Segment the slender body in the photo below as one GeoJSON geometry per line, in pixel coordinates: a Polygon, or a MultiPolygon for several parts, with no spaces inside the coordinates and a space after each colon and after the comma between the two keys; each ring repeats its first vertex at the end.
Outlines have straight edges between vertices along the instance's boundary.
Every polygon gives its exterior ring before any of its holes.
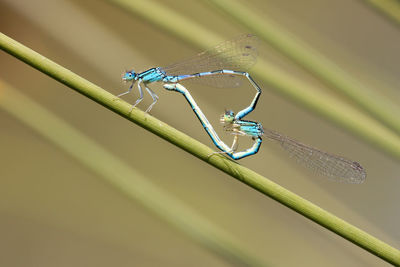
{"type": "MultiPolygon", "coordinates": [[[[178,92],[184,95],[184,96],[189,103],[204,128],[214,143],[221,151],[229,156],[233,159],[237,160],[257,153],[261,145],[262,141],[261,135],[253,136],[255,141],[252,147],[246,150],[237,152],[237,144],[238,140],[237,136],[234,137],[234,141],[232,146],[228,146],[221,140],[208,120],[186,88],[182,85],[178,83],[179,84],[165,84],[164,87],[165,89],[178,92]]],[[[253,100],[249,106],[236,114],[234,118],[235,121],[240,122],[242,118],[251,112],[255,107],[257,103],[261,93],[257,92],[253,100]]]]}
{"type": "Polygon", "coordinates": [[[133,105],[132,108],[141,102],[143,98],[143,93],[142,84],[151,96],[153,100],[152,104],[147,108],[146,112],[149,112],[157,101],[158,97],[155,92],[148,87],[148,84],[155,82],[161,82],[167,84],[172,84],[192,80],[217,87],[235,87],[240,85],[240,78],[247,78],[250,83],[257,91],[261,93],[260,88],[245,70],[252,66],[256,60],[257,52],[255,46],[257,39],[254,35],[248,34],[239,36],[235,39],[224,42],[210,50],[201,53],[189,59],[164,67],[159,67],[153,68],[137,74],[134,70],[126,71],[122,76],[123,81],[132,83],[127,91],[117,96],[119,97],[130,93],[136,81],[138,81],[138,85],[139,97],[133,105]]]}
{"type": "Polygon", "coordinates": [[[203,113],[186,88],[180,84],[165,84],[164,87],[168,90],[176,91],[184,95],[187,100],[213,142],[223,153],[236,160],[255,154],[259,151],[264,136],[265,137],[280,144],[282,148],[288,152],[291,158],[293,158],[299,163],[317,173],[325,176],[333,180],[341,181],[351,183],[362,183],[366,177],[366,173],[362,166],[357,162],[313,148],[272,130],[264,129],[260,123],[242,119],[253,110],[261,94],[257,92],[250,106],[235,114],[229,110],[221,117],[221,122],[224,126],[225,131],[230,132],[235,136],[231,146],[226,145],[219,137],[203,113]],[[239,136],[246,136],[253,139],[254,143],[250,148],[243,151],[237,151],[239,136]]]}

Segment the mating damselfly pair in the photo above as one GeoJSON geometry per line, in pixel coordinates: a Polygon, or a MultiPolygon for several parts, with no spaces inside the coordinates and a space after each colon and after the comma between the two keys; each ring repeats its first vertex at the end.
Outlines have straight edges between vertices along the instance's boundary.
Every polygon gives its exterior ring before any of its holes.
{"type": "Polygon", "coordinates": [[[147,85],[153,82],[162,82],[165,89],[178,92],[183,94],[213,142],[223,153],[236,160],[255,154],[259,151],[262,141],[262,137],[278,142],[296,161],[316,172],[332,179],[352,183],[361,183],[365,180],[366,172],[359,163],[319,150],[301,143],[277,132],[263,128],[260,123],[242,119],[254,110],[261,94],[261,89],[246,71],[255,63],[257,56],[257,36],[250,34],[246,34],[229,41],[224,42],[213,48],[186,60],[164,67],[156,67],[140,73],[131,70],[124,73],[122,79],[127,82],[133,82],[127,91],[117,96],[128,94],[132,89],[136,81],[138,82],[139,97],[132,108],[141,102],[143,98],[142,84],[153,99],[152,104],[147,108],[146,112],[150,111],[159,98],[147,85]],[[234,135],[233,145],[228,146],[221,140],[189,92],[181,83],[190,80],[216,87],[238,87],[242,78],[247,79],[256,90],[256,94],[249,106],[239,112],[235,115],[233,111],[226,111],[221,120],[225,130],[234,135]],[[254,144],[249,148],[243,151],[237,151],[239,136],[246,136],[252,138],[254,144]]]}

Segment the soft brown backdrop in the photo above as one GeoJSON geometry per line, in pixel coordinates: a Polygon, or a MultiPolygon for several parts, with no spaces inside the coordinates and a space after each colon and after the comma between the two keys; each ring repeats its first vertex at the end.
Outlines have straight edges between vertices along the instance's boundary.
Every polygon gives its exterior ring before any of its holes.
{"type": "MultiPolygon", "coordinates": [[[[93,174],[6,113],[0,109],[0,265],[5,266],[225,266],[230,265],[199,246],[96,178],[93,174]]],[[[2,52],[0,56],[1,78],[40,103],[101,144],[151,180],[242,241],[242,245],[253,250],[262,258],[276,266],[387,266],[381,260],[229,177],[125,120],[2,52]]],[[[126,68],[134,67],[138,72],[154,66],[167,64],[194,54],[197,50],[137,17],[132,16],[102,1],[19,1],[3,0],[0,4],[0,26],[2,32],[115,94],[122,92],[127,88],[120,80],[120,74],[126,68]]],[[[240,162],[395,247],[400,248],[398,193],[400,185],[398,162],[322,119],[270,92],[262,83],[264,91],[256,111],[248,118],[261,121],[264,125],[327,151],[346,156],[362,163],[368,173],[367,182],[361,185],[334,183],[314,175],[288,160],[284,152],[266,142],[258,154],[240,162]]],[[[321,52],[355,77],[395,102],[399,99],[400,29],[361,1],[269,1],[253,0],[245,2],[258,13],[270,17],[321,52]]],[[[212,147],[211,142],[181,95],[168,92],[158,85],[152,87],[161,98],[151,114],[212,147]]],[[[250,87],[235,90],[198,87],[190,89],[211,122],[216,125],[224,108],[240,109],[254,93],[250,87]]],[[[245,31],[224,15],[200,1],[160,1],[228,39],[245,31]]],[[[304,80],[325,89],[321,83],[264,44],[260,44],[260,55],[304,80]]],[[[139,108],[145,109],[152,99],[146,95],[139,108]]],[[[135,92],[125,100],[132,102],[138,97],[135,92]]]]}

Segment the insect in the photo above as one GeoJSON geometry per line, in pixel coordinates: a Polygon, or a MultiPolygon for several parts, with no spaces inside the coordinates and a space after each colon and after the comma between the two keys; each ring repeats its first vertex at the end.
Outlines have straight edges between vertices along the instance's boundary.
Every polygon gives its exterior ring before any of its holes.
{"type": "Polygon", "coordinates": [[[246,77],[251,84],[257,91],[261,93],[261,89],[246,71],[249,68],[255,63],[257,55],[257,51],[255,46],[257,42],[257,36],[250,34],[243,34],[232,40],[224,42],[209,50],[203,52],[189,59],[163,67],[152,68],[141,73],[137,73],[133,70],[127,71],[122,76],[123,81],[132,83],[127,91],[118,95],[120,97],[131,92],[136,80],[139,93],[139,97],[133,105],[132,109],[142,101],[143,97],[143,93],[142,84],[153,99],[153,101],[146,111],[149,112],[155,104],[159,98],[153,90],[149,88],[149,84],[155,82],[161,82],[165,84],[178,83],[189,80],[217,87],[236,87],[240,85],[240,78],[246,77]]]}
{"type": "Polygon", "coordinates": [[[223,153],[236,160],[255,154],[259,151],[262,143],[262,138],[265,137],[280,144],[282,148],[288,152],[291,157],[304,166],[319,174],[324,175],[331,179],[351,183],[362,183],[366,177],[365,169],[357,162],[346,159],[339,156],[328,153],[306,145],[299,142],[275,131],[263,128],[261,123],[242,119],[249,113],[248,110],[253,109],[259,98],[260,94],[258,91],[250,106],[239,112],[235,115],[233,111],[227,110],[221,117],[220,121],[224,126],[224,130],[233,134],[234,138],[231,146],[226,145],[219,137],[187,89],[182,84],[165,84],[164,87],[168,90],[176,91],[184,95],[198,118],[216,146],[223,152],[216,153],[223,153]],[[239,136],[246,136],[254,139],[254,144],[249,148],[243,151],[237,151],[239,136]]]}

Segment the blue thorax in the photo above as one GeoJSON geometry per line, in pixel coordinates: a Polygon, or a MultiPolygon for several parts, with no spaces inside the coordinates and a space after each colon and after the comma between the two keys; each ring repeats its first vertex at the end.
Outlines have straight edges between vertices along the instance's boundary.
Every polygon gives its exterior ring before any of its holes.
{"type": "Polygon", "coordinates": [[[262,136],[264,132],[261,124],[256,122],[243,120],[238,120],[240,121],[235,121],[234,123],[239,125],[240,127],[240,131],[241,131],[250,136],[257,137],[258,137],[262,136]]]}
{"type": "Polygon", "coordinates": [[[138,74],[138,79],[142,80],[143,82],[148,83],[160,81],[166,76],[165,73],[161,68],[157,67],[158,68],[153,68],[138,74]]]}

